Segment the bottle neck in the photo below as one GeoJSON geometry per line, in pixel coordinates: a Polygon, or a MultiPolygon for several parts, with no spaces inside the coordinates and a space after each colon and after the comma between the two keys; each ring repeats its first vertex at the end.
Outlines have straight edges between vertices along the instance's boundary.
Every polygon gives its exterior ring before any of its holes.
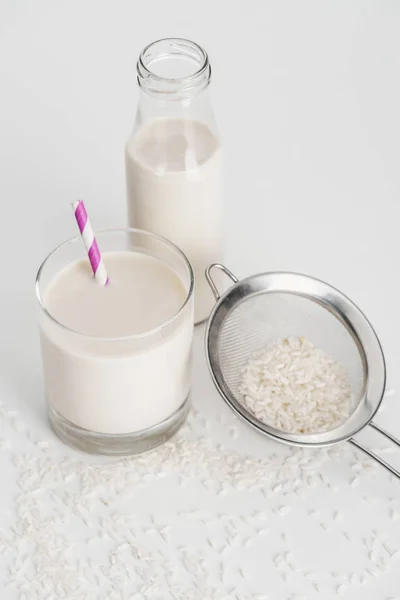
{"type": "Polygon", "coordinates": [[[203,95],[210,82],[211,76],[211,69],[207,53],[197,44],[188,40],[177,38],[169,38],[156,41],[146,47],[140,55],[137,64],[137,79],[142,95],[152,99],[152,103],[161,103],[165,105],[171,103],[177,103],[183,105],[188,105],[197,100],[199,95],[203,95]]]}

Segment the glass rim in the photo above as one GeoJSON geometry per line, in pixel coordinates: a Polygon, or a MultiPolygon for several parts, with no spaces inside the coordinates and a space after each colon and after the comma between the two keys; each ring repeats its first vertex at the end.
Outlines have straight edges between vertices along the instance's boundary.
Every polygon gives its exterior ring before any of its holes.
{"type": "Polygon", "coordinates": [[[200,77],[209,67],[209,60],[208,55],[204,48],[195,42],[186,38],[176,37],[164,37],[156,40],[150,43],[140,52],[137,64],[137,70],[139,77],[143,77],[141,70],[142,68],[146,75],[159,82],[179,84],[188,81],[192,81],[200,77]],[[148,50],[157,44],[164,42],[173,42],[171,41],[182,42],[190,45],[198,50],[202,57],[202,64],[196,71],[187,76],[174,78],[157,75],[156,73],[147,67],[144,61],[144,57],[148,50]]]}
{"type": "Polygon", "coordinates": [[[56,319],[45,306],[44,300],[40,290],[41,284],[40,280],[43,270],[50,259],[60,250],[68,245],[79,241],[83,244],[80,233],[71,237],[56,246],[51,252],[46,255],[37,272],[35,280],[35,288],[36,298],[43,313],[56,325],[69,332],[87,339],[104,342],[120,342],[137,339],[145,338],[161,330],[175,321],[185,309],[193,295],[194,287],[194,275],[192,267],[188,259],[182,250],[176,245],[165,237],[142,229],[125,227],[127,228],[116,228],[97,230],[94,232],[96,237],[104,234],[125,233],[141,234],[146,237],[158,240],[166,244],[181,257],[188,270],[189,278],[189,287],[184,301],[177,312],[158,326],[138,334],[132,334],[124,336],[108,337],[86,334],[67,326],[56,319]]]}

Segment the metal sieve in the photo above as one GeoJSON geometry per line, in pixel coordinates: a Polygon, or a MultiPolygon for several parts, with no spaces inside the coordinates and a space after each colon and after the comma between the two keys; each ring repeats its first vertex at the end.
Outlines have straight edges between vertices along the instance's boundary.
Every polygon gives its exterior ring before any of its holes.
{"type": "Polygon", "coordinates": [[[346,440],[377,461],[399,479],[400,472],[353,438],[355,434],[368,425],[399,446],[400,441],[372,421],[381,403],[384,394],[386,373],[384,356],[380,343],[372,326],[360,309],[346,296],[325,282],[301,274],[282,272],[263,273],[251,276],[239,281],[231,271],[221,264],[214,264],[206,269],[206,277],[217,302],[209,318],[206,333],[206,356],[211,375],[219,393],[236,414],[258,431],[278,441],[292,445],[319,447],[332,445],[346,440]],[[314,434],[288,433],[274,428],[258,419],[241,403],[238,389],[241,369],[252,354],[269,345],[274,340],[291,336],[303,336],[330,355],[345,367],[356,401],[355,409],[346,420],[334,429],[314,434]],[[217,268],[232,280],[233,285],[221,296],[211,273],[217,268]]]}

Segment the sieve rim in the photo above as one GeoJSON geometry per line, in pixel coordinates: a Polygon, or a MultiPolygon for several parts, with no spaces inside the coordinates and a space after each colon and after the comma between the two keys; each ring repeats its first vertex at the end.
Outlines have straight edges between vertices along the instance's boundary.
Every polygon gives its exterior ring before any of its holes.
{"type": "MultiPolygon", "coordinates": [[[[380,341],[372,325],[364,313],[351,299],[329,283],[311,276],[299,273],[282,271],[274,271],[255,274],[235,282],[236,277],[232,276],[233,285],[226,290],[216,302],[209,317],[205,334],[205,347],[207,364],[216,389],[230,408],[243,420],[257,431],[277,441],[290,445],[309,447],[325,447],[348,440],[370,423],[379,408],[383,398],[386,384],[386,368],[384,355],[380,341]],[[301,296],[322,306],[341,322],[353,339],[360,354],[364,372],[363,392],[355,409],[343,423],[331,430],[313,434],[293,434],[278,430],[262,422],[246,409],[230,390],[221,370],[218,357],[219,351],[218,345],[220,328],[230,313],[248,298],[267,293],[283,293],[301,296]]],[[[220,265],[219,268],[230,274],[229,270],[220,265]]]]}

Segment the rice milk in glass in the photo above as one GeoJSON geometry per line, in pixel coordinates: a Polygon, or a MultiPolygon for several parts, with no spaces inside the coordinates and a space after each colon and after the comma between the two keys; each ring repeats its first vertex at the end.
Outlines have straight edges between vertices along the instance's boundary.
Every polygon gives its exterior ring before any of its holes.
{"type": "Polygon", "coordinates": [[[193,332],[193,277],[190,265],[181,251],[168,241],[149,233],[133,229],[100,232],[97,236],[110,282],[105,288],[95,281],[81,240],[78,236],[61,245],[45,261],[38,272],[37,291],[40,307],[40,332],[46,396],[50,420],[57,434],[65,441],[84,450],[109,454],[127,454],[149,449],[169,438],[181,425],[187,413],[191,372],[191,351],[193,332]]]}
{"type": "Polygon", "coordinates": [[[137,64],[139,91],[139,101],[135,126],[126,146],[126,170],[129,225],[164,235],[184,251],[193,268],[195,277],[195,322],[199,323],[207,318],[214,303],[212,294],[204,276],[205,268],[212,263],[223,261],[223,216],[222,153],[208,92],[211,71],[207,53],[195,43],[181,39],[164,39],[151,44],[142,51],[137,64]]]}

